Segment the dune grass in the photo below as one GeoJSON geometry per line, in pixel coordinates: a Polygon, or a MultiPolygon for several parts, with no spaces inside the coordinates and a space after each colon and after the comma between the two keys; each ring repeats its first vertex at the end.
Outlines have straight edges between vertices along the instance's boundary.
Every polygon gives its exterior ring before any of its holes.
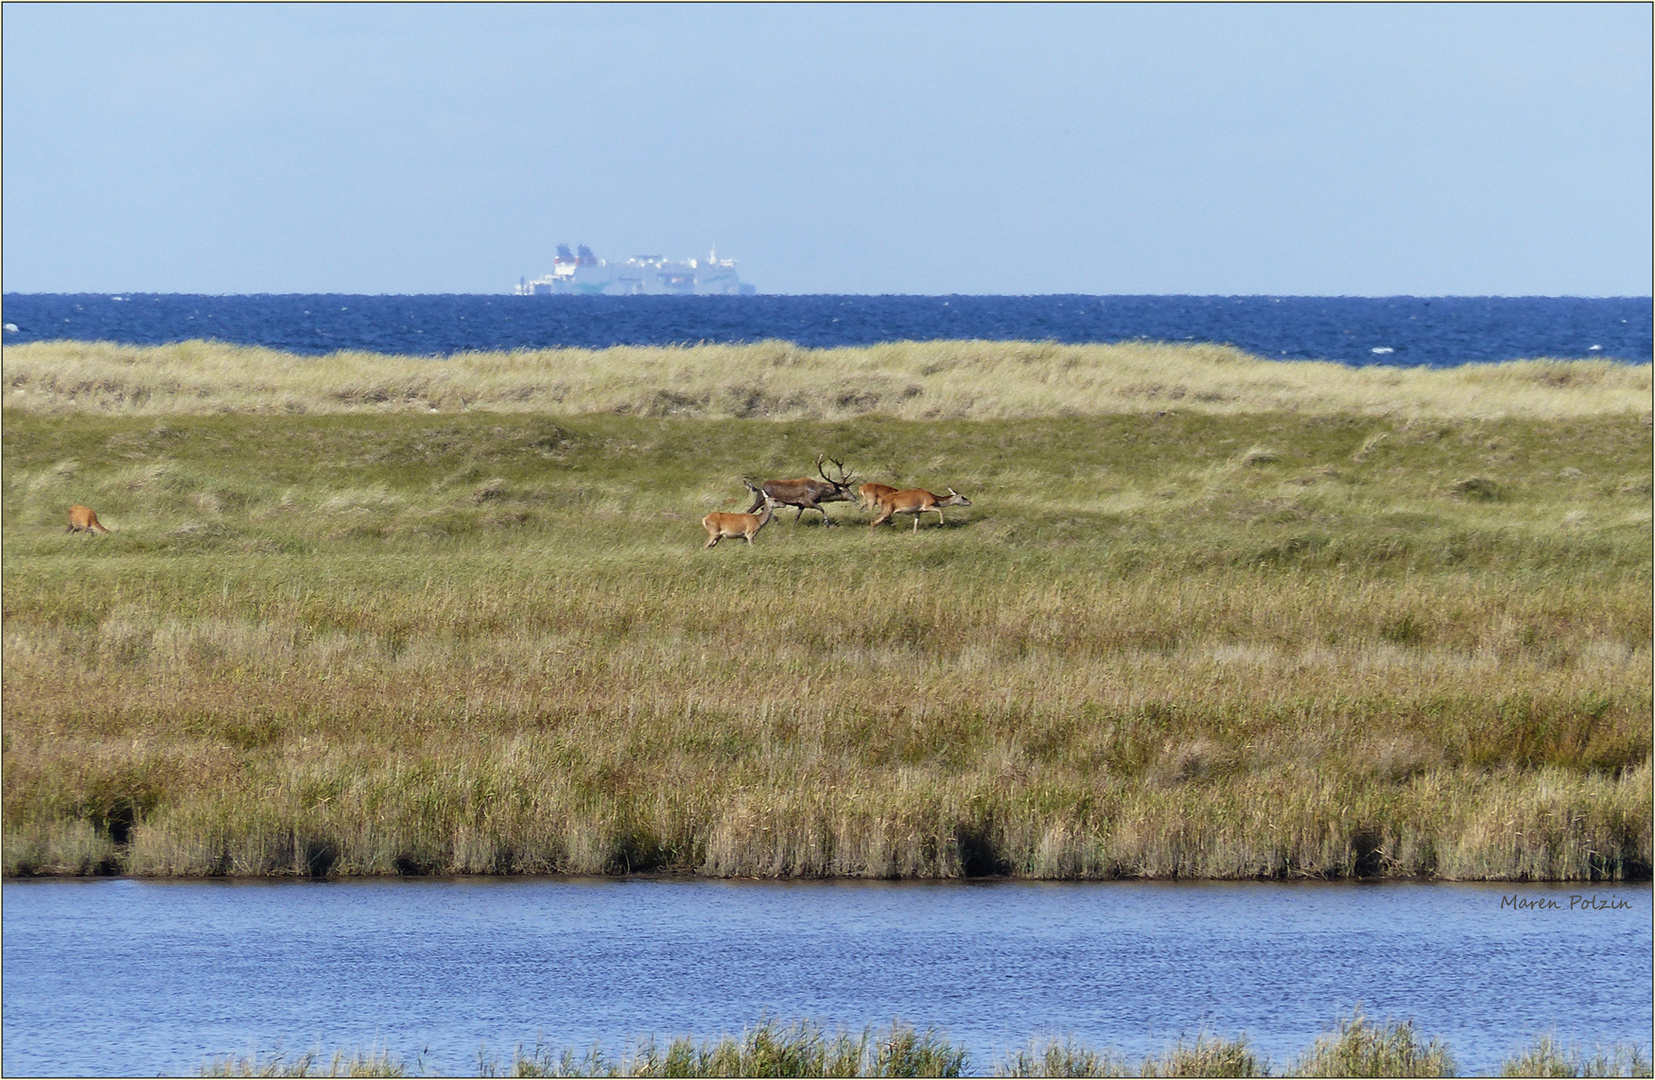
{"type": "MultiPolygon", "coordinates": [[[[611,1054],[598,1045],[582,1053],[539,1046],[528,1052],[519,1047],[508,1064],[480,1053],[478,1076],[642,1077],[942,1077],[972,1075],[1019,1077],[1248,1077],[1261,1076],[1412,1077],[1456,1075],[1453,1057],[1441,1039],[1419,1040],[1410,1021],[1372,1022],[1357,1010],[1277,1074],[1242,1036],[1230,1040],[1208,1033],[1181,1039],[1161,1053],[1134,1059],[1113,1049],[1097,1049],[1067,1038],[1035,1042],[992,1063],[990,1073],[976,1069],[967,1051],[933,1029],[922,1033],[899,1021],[882,1030],[829,1032],[816,1022],[763,1020],[736,1036],[699,1040],[682,1035],[664,1046],[653,1036],[633,1040],[631,1049],[611,1054]]],[[[1589,1052],[1563,1048],[1552,1037],[1542,1037],[1501,1063],[1497,1076],[1651,1076],[1651,1062],[1641,1048],[1629,1043],[1589,1052]]],[[[318,1051],[293,1058],[221,1057],[202,1067],[204,1076],[404,1076],[421,1074],[396,1056],[376,1050],[365,1054],[337,1053],[325,1060],[318,1051]]]]}
{"type": "MultiPolygon", "coordinates": [[[[521,412],[264,414],[246,397],[236,411],[149,416],[147,399],[120,411],[11,408],[4,414],[4,872],[193,875],[680,872],[766,876],[1288,877],[1369,875],[1574,880],[1648,877],[1651,861],[1651,436],[1647,414],[1553,402],[1523,414],[1450,416],[1455,391],[1437,403],[1446,415],[1184,410],[1000,419],[731,419],[521,412]],[[802,475],[820,450],[843,459],[865,479],[961,490],[974,501],[941,526],[870,531],[859,508],[832,504],[833,528],[780,514],[750,549],[702,551],[701,514],[746,507],[742,475],[802,475]],[[113,535],[65,535],[64,508],[92,504],[113,535]]],[[[1573,376],[1534,383],[1562,402],[1588,390],[1573,376]]],[[[5,350],[7,395],[22,384],[5,350]]]]}
{"type": "Polygon", "coordinates": [[[1177,411],[1210,414],[1254,412],[1339,413],[1409,417],[1552,418],[1651,412],[1651,366],[1602,361],[1546,360],[1427,369],[1268,361],[1227,346],[1139,342],[1104,345],[975,341],[900,342],[868,347],[812,349],[777,340],[752,344],[460,353],[442,360],[347,352],[307,358],[266,349],[197,341],[152,347],[61,341],[8,346],[0,406],[39,413],[206,414],[460,413],[468,411],[573,415],[599,413],[720,419],[843,420],[876,415],[902,420],[983,419],[1177,411]]]}

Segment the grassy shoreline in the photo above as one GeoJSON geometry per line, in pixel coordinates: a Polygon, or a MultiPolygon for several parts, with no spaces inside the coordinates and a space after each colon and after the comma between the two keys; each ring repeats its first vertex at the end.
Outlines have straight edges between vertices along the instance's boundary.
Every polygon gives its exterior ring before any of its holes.
{"type": "MultiPolygon", "coordinates": [[[[286,413],[247,386],[264,368],[249,349],[189,410],[151,414],[179,351],[99,348],[125,366],[117,389],[45,395],[43,369],[83,360],[33,345],[5,351],[4,872],[172,875],[683,872],[739,876],[1336,877],[1591,880],[1651,874],[1649,368],[1554,363],[1477,376],[1501,392],[1467,399],[1465,378],[1406,388],[1377,414],[1355,399],[1283,409],[1207,401],[1144,413],[1142,397],[1080,415],[912,419],[835,413],[837,397],[798,398],[820,415],[786,420],[605,412],[426,411],[393,396],[346,405],[337,380],[286,413]],[[742,474],[797,475],[824,449],[871,480],[955,486],[974,500],[944,528],[869,531],[859,509],[831,506],[838,529],[777,519],[748,550],[701,552],[700,514],[745,505],[742,474]],[[63,507],[88,502],[117,533],[92,539],[63,535],[63,507]]],[[[998,356],[1033,385],[1077,369],[1062,347],[1009,345],[998,356]]],[[[1280,371],[1291,366],[1183,350],[1168,363],[1280,371]]],[[[654,350],[705,369],[732,351],[654,350]]],[[[1153,360],[1096,352],[1103,369],[1153,360]]],[[[514,378],[544,382],[539,353],[514,378]]]]}
{"type": "MultiPolygon", "coordinates": [[[[1421,1038],[1410,1021],[1374,1022],[1357,1009],[1278,1070],[1242,1036],[1229,1040],[1208,1032],[1179,1039],[1160,1054],[1134,1059],[1112,1049],[1099,1049],[1068,1039],[1033,1040],[1021,1050],[998,1056],[987,1073],[976,1068],[968,1052],[934,1029],[921,1032],[899,1021],[882,1030],[828,1032],[822,1025],[801,1021],[787,1024],[765,1019],[739,1035],[699,1041],[687,1036],[662,1042],[653,1036],[633,1039],[626,1050],[609,1054],[598,1045],[584,1052],[538,1046],[526,1054],[519,1046],[508,1064],[479,1054],[479,1076],[853,1076],[906,1077],[981,1075],[1016,1077],[1283,1076],[1413,1077],[1458,1075],[1451,1049],[1443,1040],[1421,1038]]],[[[1652,1067],[1644,1046],[1628,1043],[1585,1050],[1542,1035],[1502,1061],[1494,1076],[1650,1076],[1652,1067]]],[[[328,1060],[319,1052],[288,1058],[219,1057],[202,1067],[204,1076],[411,1076],[408,1064],[388,1051],[337,1052],[328,1060]]]]}

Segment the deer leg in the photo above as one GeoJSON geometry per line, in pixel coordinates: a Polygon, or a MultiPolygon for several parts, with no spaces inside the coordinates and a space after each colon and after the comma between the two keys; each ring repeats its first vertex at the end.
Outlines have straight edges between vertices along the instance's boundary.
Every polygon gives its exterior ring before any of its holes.
{"type": "Polygon", "coordinates": [[[943,511],[940,507],[936,510],[939,514],[939,527],[942,527],[945,523],[943,511]]]}
{"type": "Polygon", "coordinates": [[[711,535],[704,545],[704,550],[715,546],[720,537],[717,535],[711,535]]]}

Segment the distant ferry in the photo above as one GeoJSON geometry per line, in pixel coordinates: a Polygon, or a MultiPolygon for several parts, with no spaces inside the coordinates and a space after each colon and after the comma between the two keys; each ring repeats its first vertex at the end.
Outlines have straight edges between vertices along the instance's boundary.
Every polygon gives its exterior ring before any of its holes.
{"type": "Polygon", "coordinates": [[[715,248],[707,259],[670,260],[660,256],[636,256],[615,264],[597,258],[587,245],[579,245],[577,253],[572,253],[567,245],[559,244],[552,273],[534,279],[522,278],[514,290],[517,295],[754,295],[756,286],[739,281],[734,260],[717,258],[715,248]]]}

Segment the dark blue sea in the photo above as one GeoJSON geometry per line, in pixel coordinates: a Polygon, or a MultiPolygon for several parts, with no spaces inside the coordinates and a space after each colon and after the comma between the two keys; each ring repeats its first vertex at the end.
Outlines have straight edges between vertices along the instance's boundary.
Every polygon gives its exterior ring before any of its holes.
{"type": "Polygon", "coordinates": [[[145,345],[204,338],[311,355],[343,350],[436,356],[471,350],[749,342],[780,338],[808,347],[856,346],[903,340],[974,339],[1104,343],[1137,340],[1224,343],[1270,358],[1331,360],[1356,365],[1442,366],[1540,357],[1605,358],[1647,364],[1653,355],[1651,298],[1490,297],[920,296],[603,297],[478,295],[332,295],[12,294],[2,297],[5,344],[55,339],[96,340],[145,345]]]}

